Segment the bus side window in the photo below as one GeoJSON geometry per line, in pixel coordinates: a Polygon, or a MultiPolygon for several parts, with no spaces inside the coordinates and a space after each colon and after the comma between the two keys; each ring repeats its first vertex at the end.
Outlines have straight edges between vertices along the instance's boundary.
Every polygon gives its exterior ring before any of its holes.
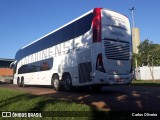
{"type": "Polygon", "coordinates": [[[49,64],[47,62],[43,62],[41,66],[42,70],[42,71],[49,70],[49,64]]]}

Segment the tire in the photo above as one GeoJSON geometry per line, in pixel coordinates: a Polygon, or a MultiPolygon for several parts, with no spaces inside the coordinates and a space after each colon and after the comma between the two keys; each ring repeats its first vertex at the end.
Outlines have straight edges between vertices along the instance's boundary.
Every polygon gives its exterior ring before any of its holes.
{"type": "Polygon", "coordinates": [[[21,87],[21,83],[19,77],[17,79],[17,84],[20,88],[21,87]]]}
{"type": "Polygon", "coordinates": [[[63,87],[65,91],[71,91],[73,89],[71,77],[69,73],[68,73],[64,75],[63,80],[63,87]]]}
{"type": "Polygon", "coordinates": [[[21,87],[25,87],[24,81],[24,77],[22,77],[21,80],[21,87]]]}
{"type": "Polygon", "coordinates": [[[54,90],[58,91],[61,90],[61,85],[58,75],[53,75],[51,82],[54,89],[54,90]]]}

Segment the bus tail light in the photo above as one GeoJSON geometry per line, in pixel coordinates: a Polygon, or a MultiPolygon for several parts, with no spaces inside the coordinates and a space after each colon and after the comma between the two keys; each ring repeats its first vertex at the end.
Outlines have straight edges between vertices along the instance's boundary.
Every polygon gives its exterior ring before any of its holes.
{"type": "Polygon", "coordinates": [[[93,18],[92,24],[93,28],[93,43],[97,42],[101,42],[101,9],[103,8],[95,8],[93,12],[94,15],[93,18]]]}
{"type": "Polygon", "coordinates": [[[99,55],[98,53],[96,64],[96,70],[106,73],[105,69],[104,68],[103,62],[102,53],[100,53],[99,55]]]}

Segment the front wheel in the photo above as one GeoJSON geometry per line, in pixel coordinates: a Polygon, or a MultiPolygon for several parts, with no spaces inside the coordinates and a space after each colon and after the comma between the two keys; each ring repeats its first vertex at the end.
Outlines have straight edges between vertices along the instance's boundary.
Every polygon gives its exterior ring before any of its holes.
{"type": "Polygon", "coordinates": [[[55,90],[58,91],[61,89],[61,86],[59,78],[57,75],[54,75],[52,78],[52,85],[55,90]]]}

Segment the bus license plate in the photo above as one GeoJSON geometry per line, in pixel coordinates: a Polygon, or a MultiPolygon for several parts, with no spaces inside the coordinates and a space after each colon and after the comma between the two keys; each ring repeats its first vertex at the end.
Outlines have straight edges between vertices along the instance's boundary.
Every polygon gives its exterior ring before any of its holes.
{"type": "Polygon", "coordinates": [[[121,78],[116,78],[116,80],[118,83],[122,83],[124,80],[121,78]]]}

